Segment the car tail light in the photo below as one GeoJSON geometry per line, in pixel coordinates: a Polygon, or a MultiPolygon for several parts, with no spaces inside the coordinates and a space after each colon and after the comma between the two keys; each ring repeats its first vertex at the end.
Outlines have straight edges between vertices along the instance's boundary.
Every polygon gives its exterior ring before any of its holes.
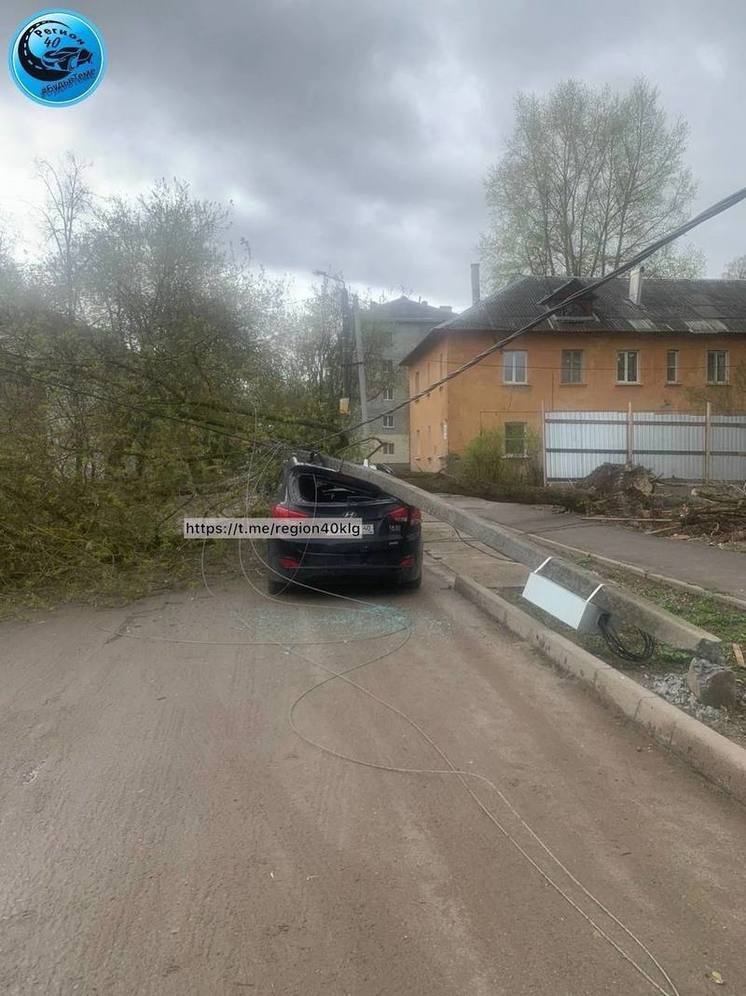
{"type": "Polygon", "coordinates": [[[400,560],[400,567],[405,568],[409,568],[414,566],[414,558],[412,555],[408,555],[400,560]]]}
{"type": "Polygon", "coordinates": [[[294,519],[301,518],[305,518],[309,517],[307,513],[302,511],[291,508],[281,503],[273,506],[271,513],[271,517],[276,518],[290,518],[294,519]]]}
{"type": "Polygon", "coordinates": [[[279,556],[279,566],[284,569],[297,569],[301,567],[301,564],[299,560],[290,556],[279,556]]]}
{"type": "Polygon", "coordinates": [[[388,518],[395,522],[400,523],[416,524],[421,522],[421,509],[410,506],[398,506],[388,513],[388,518]]]}

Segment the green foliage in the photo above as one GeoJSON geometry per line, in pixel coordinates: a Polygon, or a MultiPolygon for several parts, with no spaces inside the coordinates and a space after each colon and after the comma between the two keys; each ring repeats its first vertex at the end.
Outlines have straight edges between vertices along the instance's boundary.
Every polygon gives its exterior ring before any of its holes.
{"type": "MultiPolygon", "coordinates": [[[[284,452],[336,433],[341,361],[338,336],[317,309],[296,310],[288,304],[285,287],[252,268],[246,251],[237,256],[225,249],[229,216],[223,206],[194,199],[185,184],[161,182],[139,200],[116,198],[93,208],[82,165],[70,157],[61,164],[37,166],[47,195],[43,219],[50,242],[50,254],[20,273],[0,250],[0,518],[3,523],[0,584],[6,591],[33,590],[52,584],[112,587],[113,577],[183,560],[184,550],[178,527],[186,502],[205,515],[226,506],[226,487],[235,489],[233,514],[240,514],[250,466],[249,492],[254,503],[272,491],[284,452]],[[284,350],[289,338],[307,347],[299,360],[284,350]],[[309,359],[323,356],[320,371],[309,359]]],[[[332,440],[339,447],[348,442],[343,435],[332,440]]]]}
{"type": "Polygon", "coordinates": [[[481,433],[470,442],[463,455],[454,463],[453,474],[456,480],[467,485],[500,485],[537,484],[542,480],[537,461],[537,456],[539,451],[538,440],[533,432],[527,432],[525,457],[506,455],[504,431],[492,428],[481,433]]]}

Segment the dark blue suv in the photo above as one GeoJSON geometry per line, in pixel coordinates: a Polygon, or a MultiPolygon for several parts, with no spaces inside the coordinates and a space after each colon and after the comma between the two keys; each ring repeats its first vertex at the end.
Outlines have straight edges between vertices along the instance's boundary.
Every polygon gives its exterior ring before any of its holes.
{"type": "Polygon", "coordinates": [[[346,539],[272,539],[268,541],[269,588],[274,594],[286,590],[296,581],[323,587],[324,583],[354,579],[380,581],[416,589],[421,584],[422,554],[421,513],[419,509],[405,504],[373,485],[347,477],[342,473],[294,456],[284,465],[279,500],[272,508],[271,517],[289,519],[316,518],[360,518],[363,524],[363,537],[346,539]]]}

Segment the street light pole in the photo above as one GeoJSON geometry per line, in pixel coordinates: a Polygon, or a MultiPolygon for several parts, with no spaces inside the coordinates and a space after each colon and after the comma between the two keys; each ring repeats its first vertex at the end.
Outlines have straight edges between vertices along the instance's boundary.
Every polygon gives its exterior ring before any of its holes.
{"type": "MultiPolygon", "coordinates": [[[[360,399],[361,421],[366,422],[368,417],[367,396],[367,381],[365,369],[359,302],[357,294],[353,294],[350,308],[350,300],[346,284],[343,278],[321,270],[313,270],[314,275],[323,277],[341,284],[341,291],[343,322],[343,340],[345,344],[345,353],[347,337],[345,333],[345,327],[351,316],[352,320],[356,358],[355,363],[358,373],[358,384],[360,399]]],[[[351,369],[344,356],[345,366],[344,372],[345,390],[350,394],[351,369]]]]}
{"type": "Polygon", "coordinates": [[[357,362],[358,382],[360,398],[361,416],[361,421],[366,424],[368,419],[367,398],[367,382],[365,368],[361,326],[360,309],[358,295],[354,294],[352,298],[353,322],[357,362]]]}

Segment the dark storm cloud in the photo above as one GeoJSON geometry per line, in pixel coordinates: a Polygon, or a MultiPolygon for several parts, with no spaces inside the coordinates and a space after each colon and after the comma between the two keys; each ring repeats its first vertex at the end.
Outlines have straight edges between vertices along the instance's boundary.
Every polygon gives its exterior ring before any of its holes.
{"type": "MultiPolygon", "coordinates": [[[[237,2],[128,3],[100,0],[84,8],[104,31],[110,54],[110,73],[95,99],[68,111],[77,147],[112,181],[142,186],[152,177],[175,174],[191,181],[199,194],[236,201],[236,232],[246,236],[257,259],[275,269],[305,273],[318,266],[333,265],[359,284],[383,287],[404,285],[439,302],[466,303],[469,265],[485,221],[482,181],[487,166],[499,156],[509,128],[516,89],[546,89],[568,74],[622,86],[642,72],[660,85],[665,106],[691,122],[690,160],[701,181],[702,204],[740,185],[745,149],[741,107],[746,89],[741,53],[746,15],[737,4],[660,3],[656,4],[441,2],[237,2]]],[[[715,274],[730,256],[746,251],[746,228],[742,215],[722,219],[699,237],[715,274]]],[[[30,12],[26,5],[15,2],[9,26],[30,12]]]]}

